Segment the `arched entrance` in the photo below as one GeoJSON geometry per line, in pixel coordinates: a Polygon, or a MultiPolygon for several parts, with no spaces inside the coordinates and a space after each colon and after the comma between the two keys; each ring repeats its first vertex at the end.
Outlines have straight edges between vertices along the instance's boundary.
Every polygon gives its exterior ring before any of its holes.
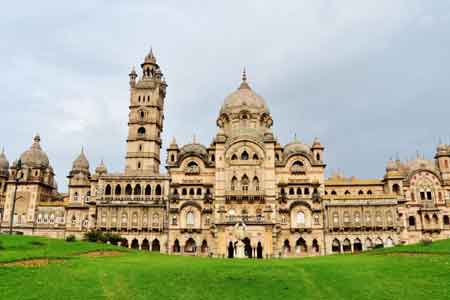
{"type": "Polygon", "coordinates": [[[206,240],[203,240],[202,242],[201,249],[201,253],[206,254],[208,253],[208,245],[206,240]]]}
{"type": "Polygon", "coordinates": [[[196,244],[194,240],[195,239],[189,238],[186,242],[184,249],[184,252],[191,253],[195,253],[196,251],[196,244]]]}
{"type": "Polygon", "coordinates": [[[251,243],[249,238],[245,238],[245,239],[241,241],[245,244],[244,251],[245,256],[249,257],[247,258],[252,258],[252,250],[251,243]]]}
{"type": "Polygon", "coordinates": [[[139,249],[139,243],[137,239],[136,238],[132,240],[131,247],[133,249],[139,249]]]}
{"type": "Polygon", "coordinates": [[[306,242],[303,238],[299,238],[296,242],[296,249],[295,247],[296,253],[297,255],[306,254],[307,250],[307,247],[306,242]]]}
{"type": "Polygon", "coordinates": [[[341,251],[340,243],[339,240],[335,239],[334,239],[332,243],[332,252],[335,253],[340,253],[341,251]]]}
{"type": "Polygon", "coordinates": [[[288,256],[290,253],[291,249],[290,245],[289,240],[286,239],[284,242],[283,247],[283,252],[284,256],[288,256]]]}
{"type": "Polygon", "coordinates": [[[345,239],[343,242],[343,248],[342,246],[343,252],[351,252],[351,243],[349,239],[345,239]]]}
{"type": "Polygon", "coordinates": [[[353,246],[354,252],[361,252],[363,247],[362,248],[362,243],[360,239],[358,238],[354,240],[353,246]]]}
{"type": "Polygon", "coordinates": [[[263,257],[263,248],[261,244],[261,242],[258,242],[256,251],[257,253],[257,257],[258,259],[262,259],[263,257]]]}
{"type": "Polygon", "coordinates": [[[227,248],[228,254],[228,258],[234,258],[234,252],[235,252],[233,243],[230,241],[227,248]]]}
{"type": "Polygon", "coordinates": [[[150,249],[149,241],[146,239],[145,238],[142,242],[141,249],[144,250],[149,251],[150,249]]]}
{"type": "Polygon", "coordinates": [[[173,246],[173,252],[175,253],[179,253],[180,251],[180,247],[181,249],[178,239],[176,239],[173,246]]]}
{"type": "Polygon", "coordinates": [[[152,246],[151,251],[154,252],[160,252],[160,243],[158,239],[154,239],[152,243],[152,246]]]}
{"type": "Polygon", "coordinates": [[[314,239],[312,244],[312,248],[314,253],[319,254],[320,248],[317,240],[315,239],[314,239]]]}

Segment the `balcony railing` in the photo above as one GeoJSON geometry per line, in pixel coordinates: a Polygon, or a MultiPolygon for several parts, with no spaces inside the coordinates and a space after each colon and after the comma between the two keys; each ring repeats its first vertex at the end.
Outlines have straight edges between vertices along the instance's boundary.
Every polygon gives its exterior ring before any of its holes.
{"type": "Polygon", "coordinates": [[[225,194],[225,199],[227,203],[234,202],[243,202],[241,201],[250,202],[257,202],[264,203],[265,199],[265,196],[263,191],[226,191],[225,194]]]}
{"type": "Polygon", "coordinates": [[[155,202],[159,203],[164,201],[164,196],[158,196],[154,195],[150,196],[138,195],[113,195],[109,196],[103,196],[99,197],[99,201],[105,201],[109,202],[113,201],[134,202],[155,202]]]}

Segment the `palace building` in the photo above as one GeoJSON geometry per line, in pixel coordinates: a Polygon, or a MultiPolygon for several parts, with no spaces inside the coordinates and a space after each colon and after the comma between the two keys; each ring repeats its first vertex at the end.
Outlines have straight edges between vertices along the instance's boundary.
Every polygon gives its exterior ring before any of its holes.
{"type": "Polygon", "coordinates": [[[424,240],[450,238],[450,145],[440,144],[432,161],[419,157],[411,161],[389,160],[383,178],[373,179],[348,178],[337,175],[325,179],[326,157],[325,148],[317,137],[309,144],[296,139],[285,145],[279,144],[272,130],[273,121],[266,101],[251,88],[244,71],[239,87],[225,98],[217,116],[217,133],[208,146],[195,142],[179,146],[174,139],[167,148],[166,172],[160,172],[164,108],[167,86],[161,69],[151,51],[141,65],[140,75],[133,69],[129,75],[130,91],[127,148],[123,173],[109,172],[103,161],[93,170],[83,150],[76,158],[68,175],[68,193],[58,193],[51,162],[42,147],[40,137],[35,135],[31,147],[20,156],[20,162],[9,163],[4,153],[0,153],[0,209],[1,231],[6,232],[12,215],[14,231],[29,235],[39,235],[61,238],[73,235],[80,239],[88,231],[95,229],[118,234],[125,238],[121,246],[172,254],[259,258],[313,256],[344,252],[355,252],[424,240]],[[11,213],[14,196],[16,200],[13,214],[11,213]]]}

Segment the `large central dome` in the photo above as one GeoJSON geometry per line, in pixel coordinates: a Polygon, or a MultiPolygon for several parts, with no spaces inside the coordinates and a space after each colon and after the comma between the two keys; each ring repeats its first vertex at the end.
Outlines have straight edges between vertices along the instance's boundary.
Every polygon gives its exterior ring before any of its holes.
{"type": "Polygon", "coordinates": [[[243,110],[247,110],[253,113],[269,113],[268,107],[265,101],[261,96],[257,94],[252,90],[247,82],[245,71],[244,71],[241,84],[238,89],[226,97],[220,111],[220,114],[225,113],[231,114],[238,113],[243,110]]]}

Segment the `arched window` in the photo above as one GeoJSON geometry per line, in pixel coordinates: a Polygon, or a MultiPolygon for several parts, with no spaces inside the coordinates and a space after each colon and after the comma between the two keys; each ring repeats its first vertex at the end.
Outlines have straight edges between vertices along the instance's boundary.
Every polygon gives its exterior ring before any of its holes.
{"type": "Polygon", "coordinates": [[[245,151],[243,151],[241,155],[241,160],[248,160],[249,158],[249,156],[247,152],[245,151]]]}
{"type": "Polygon", "coordinates": [[[128,222],[128,218],[126,213],[124,213],[122,214],[121,223],[122,221],[122,226],[126,225],[124,226],[126,226],[128,222]]]}
{"type": "Polygon", "coordinates": [[[105,195],[111,195],[111,187],[108,183],[105,188],[105,195]]]}
{"type": "Polygon", "coordinates": [[[194,189],[192,188],[190,188],[189,191],[189,195],[193,196],[194,195],[195,195],[194,189]]]}
{"type": "Polygon", "coordinates": [[[198,195],[202,195],[202,189],[201,188],[197,188],[196,194],[198,195]]]}
{"type": "Polygon", "coordinates": [[[231,158],[232,161],[233,159],[233,161],[238,159],[236,154],[233,154],[231,158]]]}
{"type": "Polygon", "coordinates": [[[297,225],[302,226],[306,225],[305,224],[305,216],[304,212],[301,212],[301,211],[297,213],[296,217],[296,221],[297,225]]]}
{"type": "Polygon", "coordinates": [[[237,187],[237,178],[235,177],[233,177],[231,181],[231,191],[235,191],[237,187]]]}
{"type": "Polygon", "coordinates": [[[158,184],[155,189],[155,194],[159,196],[160,194],[161,196],[162,191],[161,190],[161,186],[158,184]]]}
{"type": "Polygon", "coordinates": [[[146,132],[145,128],[144,127],[140,127],[137,132],[139,136],[144,136],[146,132]]]}
{"type": "Polygon", "coordinates": [[[173,153],[170,157],[171,161],[174,162],[175,161],[175,157],[173,153]]]}
{"type": "Polygon", "coordinates": [[[303,173],[304,171],[304,166],[303,162],[299,161],[295,161],[292,165],[291,168],[291,172],[295,174],[298,173],[303,173]]]}
{"type": "Polygon", "coordinates": [[[439,222],[438,218],[436,214],[433,214],[432,219],[434,224],[438,224],[439,222]]]}
{"type": "Polygon", "coordinates": [[[172,217],[172,225],[177,225],[177,216],[175,215],[173,216],[172,217]]]}
{"type": "Polygon", "coordinates": [[[360,222],[360,218],[361,220],[360,215],[360,213],[359,212],[355,212],[354,217],[354,222],[357,224],[361,223],[360,222]]]}
{"type": "Polygon", "coordinates": [[[137,164],[137,168],[140,169],[141,169],[141,162],[138,162],[137,164]]]}
{"type": "Polygon", "coordinates": [[[141,111],[140,113],[141,119],[144,119],[145,115],[144,111],[141,111]]]}
{"type": "Polygon", "coordinates": [[[141,193],[142,193],[140,184],[137,184],[134,189],[134,195],[141,195],[141,193]]]}
{"type": "Polygon", "coordinates": [[[151,195],[151,186],[148,184],[147,183],[145,190],[145,195],[151,195]]]}
{"type": "Polygon", "coordinates": [[[446,216],[443,216],[443,223],[445,226],[449,226],[450,224],[450,220],[448,215],[444,215],[446,216]]]}
{"type": "Polygon", "coordinates": [[[397,194],[398,196],[400,193],[400,186],[397,184],[393,184],[392,189],[393,193],[397,194]]]}
{"type": "Polygon", "coordinates": [[[253,183],[252,183],[254,187],[255,191],[259,191],[260,187],[259,186],[259,181],[258,177],[255,176],[253,179],[253,183]]]}
{"type": "Polygon", "coordinates": [[[115,195],[121,195],[121,186],[120,185],[116,185],[115,191],[115,195]]]}
{"type": "Polygon", "coordinates": [[[183,196],[187,195],[187,189],[185,188],[182,189],[182,194],[183,196]]]}
{"type": "Polygon", "coordinates": [[[190,161],[187,166],[187,171],[190,173],[199,173],[200,171],[198,164],[194,161],[190,161]]]}
{"type": "Polygon", "coordinates": [[[332,252],[335,253],[339,253],[341,252],[341,248],[339,240],[335,239],[332,242],[332,252]]]}
{"type": "Polygon", "coordinates": [[[195,222],[194,212],[190,211],[186,214],[186,225],[189,226],[194,226],[195,222]]]}
{"type": "Polygon", "coordinates": [[[275,160],[278,161],[280,160],[279,154],[277,152],[275,155],[275,160]]]}
{"type": "Polygon", "coordinates": [[[414,216],[409,216],[408,220],[409,226],[416,226],[416,221],[414,216]]]}
{"type": "Polygon", "coordinates": [[[248,175],[243,175],[242,179],[241,180],[242,191],[245,192],[249,191],[248,190],[249,180],[247,176],[248,175]]]}
{"type": "Polygon", "coordinates": [[[338,225],[339,223],[339,216],[337,212],[334,212],[333,215],[333,221],[334,225],[338,225]]]}
{"type": "Polygon", "coordinates": [[[297,188],[297,195],[302,195],[302,190],[299,186],[299,188],[297,188]]]}
{"type": "Polygon", "coordinates": [[[304,194],[307,195],[309,195],[310,191],[309,192],[309,188],[306,187],[304,190],[304,194]]]}
{"type": "Polygon", "coordinates": [[[350,195],[350,191],[346,190],[344,194],[345,195],[350,195]]]}
{"type": "Polygon", "coordinates": [[[361,190],[359,190],[358,195],[363,195],[365,193],[361,190]]]}
{"type": "Polygon", "coordinates": [[[215,162],[215,156],[213,153],[211,156],[211,161],[214,162],[215,162]]]}
{"type": "Polygon", "coordinates": [[[127,184],[125,190],[125,194],[127,195],[131,195],[132,193],[132,188],[130,184],[127,184]]]}
{"type": "Polygon", "coordinates": [[[295,189],[291,187],[289,190],[289,195],[294,195],[295,194],[294,190],[295,189]]]}
{"type": "Polygon", "coordinates": [[[336,191],[334,189],[331,193],[331,195],[337,195],[336,191]]]}
{"type": "Polygon", "coordinates": [[[141,96],[138,96],[138,102],[141,102],[141,96]]]}
{"type": "Polygon", "coordinates": [[[257,154],[255,153],[253,156],[253,160],[258,160],[259,158],[257,154]]]}
{"type": "Polygon", "coordinates": [[[78,201],[78,192],[75,192],[74,195],[74,201],[78,201]]]}
{"type": "Polygon", "coordinates": [[[318,152],[316,155],[316,160],[319,161],[321,160],[320,154],[318,152]]]}

